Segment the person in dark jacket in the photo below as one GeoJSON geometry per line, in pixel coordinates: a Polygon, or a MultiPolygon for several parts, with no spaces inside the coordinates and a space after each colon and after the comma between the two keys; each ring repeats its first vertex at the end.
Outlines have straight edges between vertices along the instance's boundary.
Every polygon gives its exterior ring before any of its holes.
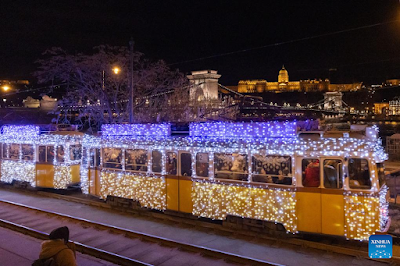
{"type": "Polygon", "coordinates": [[[46,260],[51,258],[55,261],[50,265],[59,266],[77,266],[76,261],[75,246],[73,242],[69,242],[69,231],[68,227],[64,226],[56,229],[51,232],[49,236],[50,240],[44,241],[41,246],[41,251],[38,259],[46,260]]]}

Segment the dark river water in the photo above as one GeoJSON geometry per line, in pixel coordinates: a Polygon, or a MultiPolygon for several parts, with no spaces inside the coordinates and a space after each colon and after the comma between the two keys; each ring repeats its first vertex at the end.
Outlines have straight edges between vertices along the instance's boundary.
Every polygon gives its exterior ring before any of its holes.
{"type": "Polygon", "coordinates": [[[400,133],[400,122],[374,122],[373,124],[377,125],[379,128],[379,135],[382,139],[384,145],[385,145],[387,136],[390,136],[396,133],[400,133]]]}

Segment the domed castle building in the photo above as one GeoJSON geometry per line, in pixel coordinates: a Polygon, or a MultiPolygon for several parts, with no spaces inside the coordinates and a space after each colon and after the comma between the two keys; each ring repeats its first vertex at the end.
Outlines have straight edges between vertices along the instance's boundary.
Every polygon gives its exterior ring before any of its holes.
{"type": "Polygon", "coordinates": [[[240,80],[238,84],[237,91],[240,93],[254,93],[273,92],[277,93],[282,92],[301,92],[324,91],[352,91],[357,90],[361,88],[362,83],[340,84],[331,84],[329,79],[321,79],[293,81],[289,81],[289,76],[288,72],[283,65],[282,68],[279,72],[277,82],[268,82],[264,79],[250,80],[240,80]]]}

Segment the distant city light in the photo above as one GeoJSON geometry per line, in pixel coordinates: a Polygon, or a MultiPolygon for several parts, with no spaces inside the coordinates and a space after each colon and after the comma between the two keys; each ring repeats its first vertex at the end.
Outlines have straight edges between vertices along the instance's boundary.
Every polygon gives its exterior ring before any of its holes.
{"type": "Polygon", "coordinates": [[[4,85],[3,88],[4,91],[6,91],[10,90],[10,87],[8,85],[4,85]]]}

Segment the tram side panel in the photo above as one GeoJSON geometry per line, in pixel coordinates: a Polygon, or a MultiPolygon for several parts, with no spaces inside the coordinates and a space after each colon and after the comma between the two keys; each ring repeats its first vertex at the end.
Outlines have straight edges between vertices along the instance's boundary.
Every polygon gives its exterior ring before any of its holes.
{"type": "Polygon", "coordinates": [[[70,166],[71,170],[70,168],[71,174],[71,179],[72,183],[79,183],[80,181],[80,165],[72,165],[70,166]]]}
{"type": "Polygon", "coordinates": [[[296,203],[296,213],[298,226],[297,227],[298,231],[310,232],[317,233],[321,233],[321,211],[320,188],[298,188],[296,195],[297,202],[296,203]]]}
{"type": "Polygon", "coordinates": [[[161,176],[148,176],[142,173],[117,171],[113,170],[103,169],[100,172],[100,181],[98,185],[100,192],[100,198],[105,199],[110,196],[132,199],[139,202],[142,207],[160,210],[167,210],[167,184],[165,178],[161,176]]]}
{"type": "Polygon", "coordinates": [[[344,212],[344,202],[343,191],[328,190],[324,189],[326,190],[321,191],[321,232],[324,234],[335,235],[339,235],[343,236],[344,234],[345,221],[344,212]]]}
{"type": "Polygon", "coordinates": [[[88,178],[89,190],[89,194],[91,194],[100,197],[100,170],[97,168],[89,168],[88,171],[88,178]]]}
{"type": "Polygon", "coordinates": [[[92,168],[88,168],[88,175],[89,193],[104,199],[108,196],[113,196],[127,198],[136,200],[144,207],[166,210],[178,211],[186,213],[192,213],[193,208],[192,197],[192,183],[191,178],[171,175],[163,177],[157,176],[143,176],[137,173],[121,172],[111,172],[106,169],[92,168]]]}
{"type": "Polygon", "coordinates": [[[89,189],[89,193],[93,195],[99,196],[104,199],[108,196],[114,196],[132,199],[138,201],[142,207],[151,208],[162,210],[169,210],[187,213],[192,213],[193,208],[192,199],[192,183],[191,178],[169,175],[164,177],[156,176],[143,176],[139,174],[125,172],[111,173],[104,169],[100,170],[96,169],[89,169],[88,173],[89,189]]]}
{"type": "Polygon", "coordinates": [[[180,195],[179,186],[180,183],[179,176],[168,175],[165,179],[166,179],[166,193],[167,209],[169,210],[176,211],[180,211],[179,200],[180,195]]]}
{"type": "Polygon", "coordinates": [[[10,183],[10,184],[15,180],[23,182],[28,182],[31,186],[35,186],[36,175],[35,170],[35,164],[32,162],[22,162],[11,160],[3,160],[2,162],[1,173],[1,181],[6,183],[10,183]]]}
{"type": "Polygon", "coordinates": [[[260,220],[269,221],[283,224],[288,232],[297,232],[296,201],[296,193],[293,188],[283,188],[279,186],[273,187],[258,187],[258,188],[243,186],[239,184],[229,183],[214,183],[193,181],[193,215],[212,219],[225,220],[228,215],[260,220]]]}
{"type": "Polygon", "coordinates": [[[186,177],[182,176],[180,177],[179,178],[179,211],[181,212],[188,213],[192,213],[193,211],[193,205],[192,192],[193,182],[190,177],[186,177]]]}
{"type": "Polygon", "coordinates": [[[48,164],[36,164],[36,186],[38,187],[49,188],[53,188],[54,186],[54,181],[53,183],[55,171],[54,170],[54,165],[48,164]]]}

